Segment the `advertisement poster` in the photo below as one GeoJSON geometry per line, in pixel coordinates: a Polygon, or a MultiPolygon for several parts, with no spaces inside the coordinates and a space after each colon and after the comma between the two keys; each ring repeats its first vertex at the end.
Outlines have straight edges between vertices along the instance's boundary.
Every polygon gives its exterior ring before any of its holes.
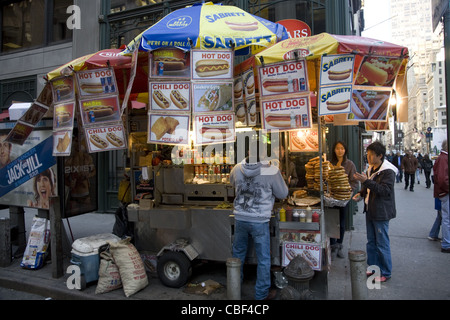
{"type": "Polygon", "coordinates": [[[373,122],[386,122],[387,118],[387,115],[391,93],[391,89],[386,89],[385,91],[363,90],[353,90],[351,102],[351,112],[348,116],[348,120],[356,121],[369,120],[373,122]]]}
{"type": "Polygon", "coordinates": [[[321,86],[332,85],[353,84],[354,55],[323,55],[321,58],[320,85],[321,86]]]}
{"type": "Polygon", "coordinates": [[[55,79],[51,81],[52,90],[53,94],[53,103],[57,103],[70,100],[74,100],[75,96],[74,91],[74,85],[73,78],[72,76],[68,76],[66,77],[60,77],[55,79]]]}
{"type": "Polygon", "coordinates": [[[53,156],[65,156],[70,155],[71,148],[70,148],[72,144],[72,130],[64,130],[60,131],[54,131],[53,134],[53,156]]]}
{"type": "Polygon", "coordinates": [[[232,80],[234,67],[233,66],[234,56],[232,51],[226,51],[214,50],[210,51],[198,50],[191,50],[191,65],[193,66],[191,69],[191,80],[210,80],[215,79],[232,80]]]}
{"type": "Polygon", "coordinates": [[[263,129],[269,130],[272,129],[277,129],[282,131],[295,130],[301,128],[310,128],[312,123],[311,118],[311,113],[309,100],[309,96],[303,96],[305,97],[268,101],[261,101],[262,114],[263,120],[262,118],[263,129]]]}
{"type": "Polygon", "coordinates": [[[9,142],[14,144],[23,145],[30,135],[33,130],[33,126],[29,124],[17,121],[14,127],[9,133],[6,139],[9,142]]]}
{"type": "Polygon", "coordinates": [[[115,122],[120,120],[120,107],[117,95],[116,96],[105,97],[86,100],[80,100],[80,112],[82,120],[84,126],[94,124],[100,123],[115,122]]]}
{"type": "Polygon", "coordinates": [[[54,130],[73,128],[74,122],[75,109],[75,105],[74,101],[69,103],[54,105],[53,127],[54,130]]]}
{"type": "Polygon", "coordinates": [[[225,112],[234,112],[233,95],[233,82],[221,83],[209,83],[193,83],[192,88],[193,110],[195,113],[212,112],[222,111],[225,112]]]}
{"type": "Polygon", "coordinates": [[[228,142],[235,141],[235,114],[215,114],[213,115],[205,114],[195,116],[194,128],[195,132],[195,143],[196,145],[216,143],[223,143],[228,142]]]}
{"type": "Polygon", "coordinates": [[[74,133],[71,147],[70,156],[64,158],[64,184],[65,194],[64,201],[65,207],[64,214],[66,218],[85,213],[91,212],[97,210],[97,155],[87,153],[87,142],[83,134],[79,136],[75,131],[74,133]]]}
{"type": "Polygon", "coordinates": [[[316,124],[313,129],[300,130],[296,131],[289,131],[289,150],[292,152],[319,152],[318,131],[316,124]]]}
{"type": "Polygon", "coordinates": [[[149,82],[149,100],[150,110],[155,111],[191,111],[190,102],[190,86],[191,86],[190,82],[149,82]]]}
{"type": "Polygon", "coordinates": [[[365,130],[368,131],[389,131],[389,121],[383,122],[374,122],[366,121],[365,124],[365,130]]]}
{"type": "Polygon", "coordinates": [[[358,71],[354,84],[361,86],[368,86],[387,87],[392,88],[396,77],[401,66],[402,59],[400,58],[385,57],[373,56],[365,56],[363,61],[358,71]]]}
{"type": "Polygon", "coordinates": [[[157,114],[149,114],[148,143],[180,144],[189,144],[190,115],[179,115],[173,114],[169,115],[157,114]]]}
{"type": "Polygon", "coordinates": [[[152,78],[183,78],[190,79],[190,51],[186,52],[180,49],[174,48],[162,48],[160,49],[154,50],[149,53],[149,64],[150,68],[149,77],[152,78]]]}
{"type": "Polygon", "coordinates": [[[342,85],[340,86],[321,86],[319,90],[319,108],[318,112],[319,116],[332,114],[345,113],[350,113],[350,102],[352,94],[352,85],[342,85]]]}
{"type": "Polygon", "coordinates": [[[307,243],[287,242],[283,242],[282,253],[282,266],[285,266],[298,255],[302,256],[306,260],[313,270],[321,271],[321,264],[322,250],[320,245],[318,245],[307,243]]]}
{"type": "Polygon", "coordinates": [[[49,209],[50,197],[57,194],[56,162],[56,158],[52,156],[53,139],[52,135],[52,131],[46,130],[32,131],[28,139],[21,146],[4,142],[6,147],[7,155],[0,160],[0,204],[15,206],[49,209]]]}
{"type": "Polygon", "coordinates": [[[259,67],[259,89],[262,97],[267,96],[284,94],[295,93],[301,93],[309,91],[308,86],[308,79],[306,69],[306,62],[302,58],[302,60],[273,64],[259,67]]]}
{"type": "Polygon", "coordinates": [[[91,153],[95,152],[125,149],[127,148],[127,143],[124,126],[121,124],[107,126],[86,128],[85,133],[88,145],[89,151],[91,153]]]}
{"type": "Polygon", "coordinates": [[[78,86],[78,90],[80,97],[93,96],[108,94],[117,94],[118,90],[114,72],[113,68],[103,68],[105,69],[100,69],[84,71],[80,71],[76,73],[77,80],[78,86]]]}

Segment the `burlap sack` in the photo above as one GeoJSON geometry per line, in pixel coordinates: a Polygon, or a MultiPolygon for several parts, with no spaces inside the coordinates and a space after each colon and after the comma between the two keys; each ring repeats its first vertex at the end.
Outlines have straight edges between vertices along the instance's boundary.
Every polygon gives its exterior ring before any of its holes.
{"type": "Polygon", "coordinates": [[[113,259],[111,254],[107,251],[100,252],[100,255],[99,278],[95,292],[95,294],[100,294],[112,291],[122,287],[122,283],[120,275],[119,270],[113,259]]]}
{"type": "Polygon", "coordinates": [[[119,269],[125,295],[128,297],[144,288],[148,285],[148,280],[144,265],[139,253],[132,243],[130,243],[130,239],[128,238],[114,243],[110,243],[110,252],[115,262],[119,269]]]}

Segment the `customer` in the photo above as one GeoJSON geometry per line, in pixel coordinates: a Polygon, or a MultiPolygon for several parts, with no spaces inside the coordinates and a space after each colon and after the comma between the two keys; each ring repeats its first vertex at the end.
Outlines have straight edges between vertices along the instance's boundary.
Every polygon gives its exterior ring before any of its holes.
{"type": "Polygon", "coordinates": [[[254,246],[257,257],[257,278],[255,286],[255,299],[259,300],[266,299],[272,299],[276,296],[276,291],[269,291],[271,284],[271,275],[270,271],[271,265],[269,222],[275,198],[283,199],[287,197],[288,193],[288,189],[284,181],[278,168],[272,165],[267,161],[260,161],[259,156],[255,156],[249,153],[249,156],[233,168],[230,174],[230,182],[235,189],[234,209],[233,213],[235,217],[235,232],[233,246],[233,257],[238,257],[241,261],[241,279],[243,279],[243,266],[247,252],[249,237],[253,238],[254,246]]]}
{"type": "Polygon", "coordinates": [[[403,176],[403,172],[401,168],[401,162],[404,156],[400,155],[400,152],[397,152],[392,161],[393,165],[398,169],[398,172],[396,176],[396,183],[401,183],[402,181],[403,176]]]}
{"type": "Polygon", "coordinates": [[[411,150],[408,150],[402,160],[401,164],[401,168],[404,172],[405,176],[405,191],[409,185],[410,191],[414,191],[414,183],[416,171],[418,167],[418,162],[417,158],[413,155],[411,150]]]}
{"type": "MultiPolygon", "coordinates": [[[[331,162],[332,166],[343,167],[348,177],[349,183],[352,189],[352,192],[356,192],[359,185],[358,181],[353,177],[356,172],[356,166],[351,160],[347,158],[348,150],[346,144],[342,141],[336,141],[332,147],[331,162]]],[[[348,215],[349,203],[344,207],[339,207],[340,236],[339,239],[330,238],[330,243],[332,251],[332,254],[337,251],[337,256],[340,258],[344,258],[343,250],[343,241],[345,232],[346,222],[346,216],[348,215]]]]}
{"type": "Polygon", "coordinates": [[[391,278],[392,264],[390,248],[390,242],[388,232],[390,219],[396,218],[396,211],[394,187],[397,170],[390,162],[384,160],[386,149],[380,142],[376,141],[367,147],[367,156],[369,167],[367,174],[355,173],[354,178],[362,183],[362,190],[354,196],[352,200],[359,201],[365,199],[364,211],[366,212],[367,246],[368,264],[380,267],[381,276],[375,278],[375,281],[384,282],[391,278]]]}
{"type": "Polygon", "coordinates": [[[422,168],[425,176],[426,188],[430,188],[431,184],[431,178],[430,180],[431,171],[433,167],[433,163],[428,154],[425,154],[422,160],[422,168]]]}
{"type": "Polygon", "coordinates": [[[437,215],[432,227],[429,233],[428,239],[432,241],[436,241],[440,240],[438,236],[439,236],[439,232],[441,227],[442,218],[441,211],[441,201],[438,199],[440,198],[435,198],[435,210],[437,210],[437,215]]]}
{"type": "Polygon", "coordinates": [[[442,224],[441,225],[442,233],[441,252],[450,253],[450,233],[449,210],[449,187],[448,164],[448,147],[447,140],[443,140],[441,152],[435,163],[433,167],[434,177],[434,197],[439,199],[441,203],[442,224]]]}

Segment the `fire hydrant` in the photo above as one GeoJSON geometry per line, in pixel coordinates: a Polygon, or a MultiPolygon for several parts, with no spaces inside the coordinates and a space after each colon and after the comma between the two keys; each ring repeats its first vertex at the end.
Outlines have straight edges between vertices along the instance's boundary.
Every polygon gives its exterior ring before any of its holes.
{"type": "Polygon", "coordinates": [[[288,265],[283,272],[286,277],[288,281],[288,286],[281,290],[280,295],[281,300],[313,300],[313,295],[309,288],[309,282],[314,276],[314,271],[309,264],[304,258],[299,255],[297,255],[288,265]]]}

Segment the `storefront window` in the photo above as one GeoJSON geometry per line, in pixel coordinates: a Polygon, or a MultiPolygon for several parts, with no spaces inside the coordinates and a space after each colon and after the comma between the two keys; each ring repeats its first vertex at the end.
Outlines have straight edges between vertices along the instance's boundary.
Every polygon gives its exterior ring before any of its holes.
{"type": "Polygon", "coordinates": [[[73,0],[23,0],[0,6],[1,10],[2,23],[1,27],[2,41],[2,52],[9,52],[48,45],[50,43],[72,39],[72,30],[67,27],[67,20],[71,14],[66,13],[68,7],[73,4],[73,0]],[[47,12],[45,8],[49,8],[47,12]]]}
{"type": "Polygon", "coordinates": [[[44,22],[45,0],[35,0],[31,1],[25,0],[6,5],[2,7],[2,51],[5,52],[11,51],[16,49],[20,49],[43,45],[44,44],[45,26],[44,22]]]}

